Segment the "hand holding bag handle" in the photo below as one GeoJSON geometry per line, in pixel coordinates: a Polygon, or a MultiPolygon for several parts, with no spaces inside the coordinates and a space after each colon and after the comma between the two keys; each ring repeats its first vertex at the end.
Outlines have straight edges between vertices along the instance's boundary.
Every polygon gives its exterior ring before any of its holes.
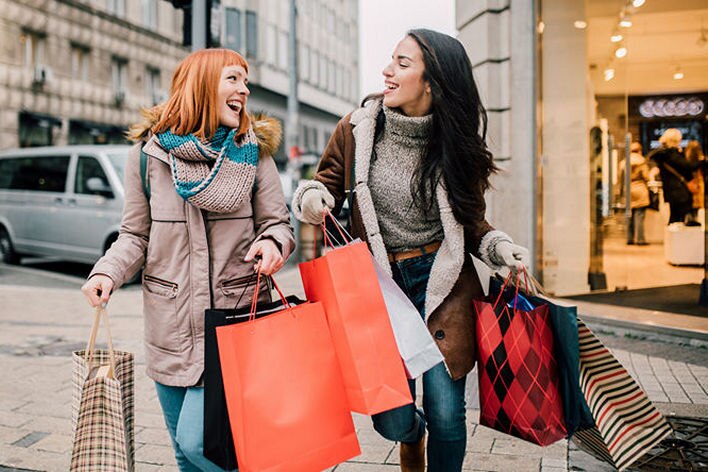
{"type": "Polygon", "coordinates": [[[109,356],[109,368],[106,374],[107,378],[115,379],[115,370],[116,362],[108,318],[105,308],[98,306],[96,307],[93,325],[87,346],[85,350],[84,358],[90,374],[92,370],[95,352],[95,342],[101,320],[103,317],[106,331],[109,356]]]}

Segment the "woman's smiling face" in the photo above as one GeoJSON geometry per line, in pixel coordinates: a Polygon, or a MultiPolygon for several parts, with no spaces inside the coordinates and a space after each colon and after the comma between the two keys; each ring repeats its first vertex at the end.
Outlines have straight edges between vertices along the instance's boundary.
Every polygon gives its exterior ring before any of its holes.
{"type": "Polygon", "coordinates": [[[241,112],[246,109],[246,103],[250,92],[247,86],[248,82],[247,74],[244,68],[240,65],[224,66],[220,76],[218,92],[218,109],[220,125],[230,128],[239,128],[241,112]]]}
{"type": "Polygon", "coordinates": [[[406,36],[396,47],[392,56],[392,60],[382,72],[385,78],[384,98],[383,102],[387,107],[400,109],[406,116],[422,116],[429,113],[432,102],[429,83],[423,79],[425,68],[422,50],[412,37],[406,36]]]}

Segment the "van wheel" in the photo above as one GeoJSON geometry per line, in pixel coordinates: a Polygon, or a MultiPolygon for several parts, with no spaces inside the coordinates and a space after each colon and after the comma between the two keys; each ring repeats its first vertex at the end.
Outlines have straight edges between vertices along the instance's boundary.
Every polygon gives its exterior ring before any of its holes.
{"type": "Polygon", "coordinates": [[[0,254],[2,261],[6,264],[19,264],[20,260],[20,256],[15,252],[12,242],[8,233],[6,229],[0,226],[0,254]]]}

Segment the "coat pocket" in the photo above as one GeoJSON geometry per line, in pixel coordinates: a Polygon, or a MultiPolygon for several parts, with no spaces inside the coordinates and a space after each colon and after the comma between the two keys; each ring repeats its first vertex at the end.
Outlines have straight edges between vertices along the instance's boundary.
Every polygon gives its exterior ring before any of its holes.
{"type": "Polygon", "coordinates": [[[182,338],[181,334],[183,321],[178,315],[177,306],[178,284],[146,274],[143,278],[143,293],[145,336],[145,340],[147,344],[161,350],[179,353],[182,349],[182,338]]]}
{"type": "MultiPolygon", "coordinates": [[[[244,306],[248,306],[251,302],[255,291],[255,284],[257,279],[256,274],[228,279],[218,284],[223,298],[222,306],[230,308],[236,308],[244,306]]],[[[259,290],[259,302],[270,301],[270,293],[268,281],[262,278],[259,290]]]]}

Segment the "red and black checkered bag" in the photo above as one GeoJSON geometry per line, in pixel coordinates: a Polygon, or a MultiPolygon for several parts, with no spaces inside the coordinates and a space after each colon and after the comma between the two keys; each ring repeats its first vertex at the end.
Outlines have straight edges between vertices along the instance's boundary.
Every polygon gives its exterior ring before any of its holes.
{"type": "Polygon", "coordinates": [[[517,297],[505,298],[504,293],[509,277],[493,303],[475,301],[480,405],[480,424],[542,446],[546,446],[566,437],[562,399],[560,394],[558,369],[554,356],[554,343],[548,306],[542,305],[529,312],[515,308],[517,297]]]}

